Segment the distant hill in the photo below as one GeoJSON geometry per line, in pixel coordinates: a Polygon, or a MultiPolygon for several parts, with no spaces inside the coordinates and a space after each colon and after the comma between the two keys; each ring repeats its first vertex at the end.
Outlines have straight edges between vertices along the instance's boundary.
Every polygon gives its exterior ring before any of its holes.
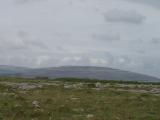
{"type": "Polygon", "coordinates": [[[150,82],[148,81],[155,82],[160,82],[160,79],[155,77],[150,76],[132,72],[118,69],[114,69],[105,67],[100,67],[82,66],[67,66],[59,67],[45,68],[33,69],[22,67],[4,66],[0,66],[0,76],[8,76],[25,77],[29,78],[40,77],[46,77],[54,79],[55,78],[64,78],[66,77],[81,78],[97,79],[102,80],[116,80],[135,81],[143,81],[150,82]]]}
{"type": "Polygon", "coordinates": [[[14,76],[21,73],[26,72],[31,69],[24,67],[11,66],[5,65],[0,65],[0,76],[14,76]]]}

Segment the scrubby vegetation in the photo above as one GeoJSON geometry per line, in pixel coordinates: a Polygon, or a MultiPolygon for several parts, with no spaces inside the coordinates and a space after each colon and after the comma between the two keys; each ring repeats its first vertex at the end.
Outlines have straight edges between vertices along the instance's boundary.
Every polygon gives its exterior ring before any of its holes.
{"type": "Polygon", "coordinates": [[[109,81],[85,80],[70,78],[65,79],[65,78],[53,80],[47,80],[37,78],[37,79],[8,78],[7,78],[0,78],[0,120],[160,120],[160,84],[150,83],[140,83],[116,81],[109,81]]]}

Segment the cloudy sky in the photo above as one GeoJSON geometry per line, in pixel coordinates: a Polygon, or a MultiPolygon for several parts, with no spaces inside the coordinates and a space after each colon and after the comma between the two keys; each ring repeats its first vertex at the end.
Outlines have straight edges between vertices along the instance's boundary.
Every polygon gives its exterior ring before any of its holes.
{"type": "Polygon", "coordinates": [[[69,65],[103,66],[117,68],[143,73],[160,77],[160,54],[159,56],[160,48],[160,0],[0,0],[0,65],[10,65],[34,67],[47,67],[69,65]]]}

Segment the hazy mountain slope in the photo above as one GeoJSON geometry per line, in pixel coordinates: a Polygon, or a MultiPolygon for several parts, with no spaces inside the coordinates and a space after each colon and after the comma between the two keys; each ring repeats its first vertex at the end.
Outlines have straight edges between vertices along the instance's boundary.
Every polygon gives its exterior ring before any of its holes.
{"type": "Polygon", "coordinates": [[[34,77],[39,76],[53,78],[71,77],[80,78],[89,78],[93,79],[108,80],[127,80],[144,81],[159,81],[159,79],[155,77],[140,74],[127,71],[125,71],[117,69],[108,68],[102,67],[93,67],[81,66],[83,67],[77,66],[69,66],[67,67],[62,67],[46,68],[36,69],[30,70],[21,74],[21,76],[30,77],[34,77]]]}
{"type": "Polygon", "coordinates": [[[23,67],[12,66],[2,65],[1,65],[0,66],[0,75],[3,76],[7,76],[19,74],[23,72],[26,72],[31,69],[23,67]]]}
{"type": "Polygon", "coordinates": [[[57,78],[69,77],[82,78],[86,78],[104,80],[125,80],[130,81],[128,80],[139,81],[160,81],[158,78],[146,75],[144,75],[127,71],[123,71],[123,70],[108,68],[104,67],[100,67],[82,66],[74,66],[58,67],[48,68],[32,69],[23,67],[7,66],[0,66],[0,76],[9,76],[33,78],[36,77],[42,77],[57,78]]]}

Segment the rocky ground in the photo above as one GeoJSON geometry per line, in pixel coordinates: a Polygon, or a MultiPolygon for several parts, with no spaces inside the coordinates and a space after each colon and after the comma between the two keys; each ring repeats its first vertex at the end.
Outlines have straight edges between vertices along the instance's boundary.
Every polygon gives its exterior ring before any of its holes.
{"type": "Polygon", "coordinates": [[[0,120],[160,120],[160,115],[159,117],[160,109],[160,85],[146,84],[134,84],[118,83],[95,81],[94,82],[90,81],[64,81],[58,80],[54,81],[46,80],[33,80],[17,79],[0,79],[0,120]]]}
{"type": "Polygon", "coordinates": [[[155,95],[160,95],[160,85],[155,85],[149,84],[151,85],[139,84],[118,84],[104,83],[98,82],[92,83],[80,82],[76,83],[72,82],[63,82],[57,81],[47,82],[33,83],[21,82],[23,83],[12,82],[8,82],[0,81],[0,84],[3,85],[11,87],[15,89],[24,90],[30,90],[34,89],[41,88],[48,86],[62,86],[66,89],[82,89],[88,87],[92,89],[98,90],[102,90],[106,88],[116,89],[118,91],[126,91],[136,93],[149,93],[155,95]]]}

